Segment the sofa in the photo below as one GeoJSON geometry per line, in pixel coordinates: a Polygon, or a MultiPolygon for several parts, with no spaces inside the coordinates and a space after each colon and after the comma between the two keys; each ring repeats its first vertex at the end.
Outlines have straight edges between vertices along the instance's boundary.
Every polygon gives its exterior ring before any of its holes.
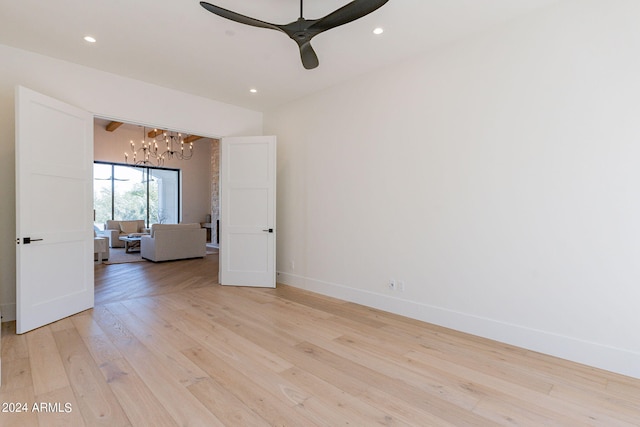
{"type": "Polygon", "coordinates": [[[203,258],[206,254],[206,230],[197,223],[188,223],[186,224],[153,224],[150,230],[150,234],[141,236],[141,257],[154,262],[194,258],[203,258]]]}
{"type": "Polygon", "coordinates": [[[105,224],[105,229],[101,233],[101,235],[109,239],[109,247],[114,248],[121,248],[125,247],[125,243],[118,238],[130,235],[141,235],[149,233],[149,229],[145,227],[145,220],[108,220],[105,224]]]}

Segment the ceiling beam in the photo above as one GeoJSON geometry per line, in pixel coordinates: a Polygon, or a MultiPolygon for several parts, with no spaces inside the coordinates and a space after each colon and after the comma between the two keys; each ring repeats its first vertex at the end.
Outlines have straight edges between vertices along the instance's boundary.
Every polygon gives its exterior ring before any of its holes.
{"type": "Polygon", "coordinates": [[[191,135],[187,137],[184,140],[185,143],[190,143],[199,139],[204,138],[201,136],[195,135],[191,135]]]}
{"type": "Polygon", "coordinates": [[[159,135],[160,135],[165,131],[161,129],[153,129],[155,130],[150,130],[147,135],[150,138],[154,138],[159,135]]]}
{"type": "Polygon", "coordinates": [[[115,130],[123,124],[123,122],[112,121],[108,123],[106,127],[106,131],[111,132],[115,131],[115,130]]]}

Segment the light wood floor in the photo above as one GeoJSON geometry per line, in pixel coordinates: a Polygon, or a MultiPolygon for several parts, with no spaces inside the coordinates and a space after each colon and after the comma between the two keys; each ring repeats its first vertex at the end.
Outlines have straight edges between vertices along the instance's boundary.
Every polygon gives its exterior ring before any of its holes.
{"type": "Polygon", "coordinates": [[[208,256],[205,260],[101,266],[96,267],[96,308],[17,337],[14,323],[3,323],[1,403],[27,402],[27,413],[0,412],[0,426],[100,425],[109,426],[370,426],[374,425],[451,426],[517,425],[522,426],[640,426],[640,381],[594,369],[285,286],[273,290],[222,287],[216,284],[217,257],[208,256]],[[33,403],[50,403],[57,413],[33,412],[33,403]]]}

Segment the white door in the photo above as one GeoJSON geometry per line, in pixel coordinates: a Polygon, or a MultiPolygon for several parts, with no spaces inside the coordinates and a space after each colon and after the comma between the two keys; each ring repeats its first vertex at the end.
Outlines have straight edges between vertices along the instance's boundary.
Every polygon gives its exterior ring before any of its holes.
{"type": "Polygon", "coordinates": [[[227,285],[265,287],[275,287],[275,244],[276,140],[275,136],[264,136],[260,137],[235,137],[223,138],[221,142],[220,187],[220,260],[219,264],[220,284],[227,285]]]}
{"type": "Polygon", "coordinates": [[[23,333],[92,307],[94,300],[92,202],[93,119],[90,113],[19,86],[16,90],[16,233],[17,281],[16,285],[17,307],[17,333],[23,333]]]}

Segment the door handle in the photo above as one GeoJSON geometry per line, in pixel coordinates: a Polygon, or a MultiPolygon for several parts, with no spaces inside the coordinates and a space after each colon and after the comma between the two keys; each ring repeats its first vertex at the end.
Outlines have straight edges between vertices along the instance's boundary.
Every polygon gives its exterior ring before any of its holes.
{"type": "Polygon", "coordinates": [[[30,244],[32,242],[37,241],[41,241],[44,239],[33,239],[29,237],[24,237],[23,240],[23,244],[30,244]]]}
{"type": "Polygon", "coordinates": [[[273,228],[268,228],[270,229],[263,229],[262,231],[264,232],[273,233],[273,228]]]}

